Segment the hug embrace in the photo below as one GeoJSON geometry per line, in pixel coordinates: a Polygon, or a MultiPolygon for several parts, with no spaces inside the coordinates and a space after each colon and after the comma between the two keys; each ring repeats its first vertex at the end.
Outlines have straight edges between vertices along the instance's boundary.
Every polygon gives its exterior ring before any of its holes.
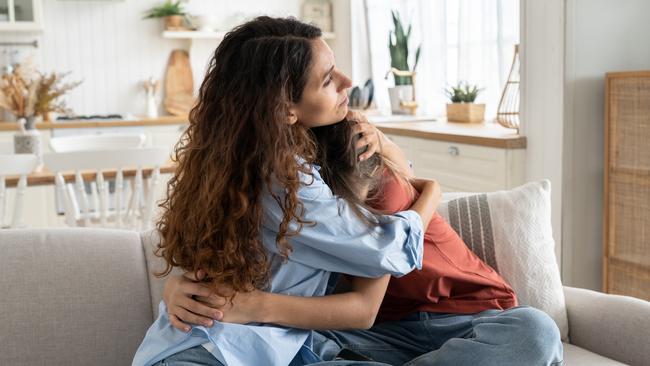
{"type": "Polygon", "coordinates": [[[149,329],[133,360],[134,366],[243,365],[562,365],[562,349],[559,331],[551,318],[537,309],[519,305],[513,289],[499,274],[473,254],[436,210],[441,198],[440,186],[434,181],[415,178],[405,154],[361,115],[347,110],[347,91],[352,82],[336,66],[334,55],[315,27],[290,18],[259,17],[231,30],[216,49],[190,116],[190,125],[174,152],[178,167],[170,183],[158,227],[162,240],[156,253],[167,263],[165,290],[156,321],[149,329]],[[184,270],[184,275],[169,274],[174,267],[184,270]]]}

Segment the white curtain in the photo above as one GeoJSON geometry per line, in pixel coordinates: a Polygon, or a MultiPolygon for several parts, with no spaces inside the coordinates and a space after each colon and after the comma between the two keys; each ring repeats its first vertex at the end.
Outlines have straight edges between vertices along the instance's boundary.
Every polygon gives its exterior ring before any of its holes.
{"type": "Polygon", "coordinates": [[[519,42],[519,0],[364,0],[365,13],[368,31],[369,65],[371,74],[377,90],[376,99],[378,106],[383,113],[391,113],[387,88],[393,85],[392,75],[386,81],[385,76],[390,67],[390,55],[388,47],[388,34],[393,27],[391,10],[399,11],[404,27],[411,23],[413,27],[409,48],[410,60],[408,65],[413,65],[415,51],[420,44],[422,49],[417,69],[416,92],[419,105],[418,113],[439,116],[445,115],[445,106],[448,101],[444,93],[445,88],[462,80],[484,88],[476,102],[486,103],[486,119],[494,117],[512,60],[514,45],[519,42]]]}

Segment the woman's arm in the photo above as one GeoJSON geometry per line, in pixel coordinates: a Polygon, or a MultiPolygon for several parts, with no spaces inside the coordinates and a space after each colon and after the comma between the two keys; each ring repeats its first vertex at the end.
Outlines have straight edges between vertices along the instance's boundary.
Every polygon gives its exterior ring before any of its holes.
{"type": "Polygon", "coordinates": [[[216,308],[223,313],[222,321],[226,322],[243,324],[250,323],[269,323],[289,327],[305,329],[367,329],[373,325],[390,279],[389,274],[378,278],[351,277],[351,291],[344,293],[324,296],[306,297],[277,294],[257,290],[245,293],[237,293],[231,303],[220,297],[215,295],[208,297],[196,297],[205,305],[216,308]]]}
{"type": "MultiPolygon", "coordinates": [[[[255,291],[248,293],[238,293],[229,308],[222,297],[209,294],[207,287],[182,276],[171,276],[166,281],[163,297],[166,303],[171,324],[179,330],[190,331],[186,323],[211,325],[212,319],[238,323],[256,322],[271,323],[300,328],[315,329],[339,329],[367,327],[373,323],[388,284],[389,276],[377,278],[354,278],[352,291],[342,294],[314,297],[291,296],[255,291]]],[[[421,194],[411,208],[422,218],[423,223],[427,225],[434,213],[440,198],[439,185],[434,181],[416,179],[412,183],[421,194]]],[[[198,273],[196,277],[201,280],[202,274],[198,273]]]]}

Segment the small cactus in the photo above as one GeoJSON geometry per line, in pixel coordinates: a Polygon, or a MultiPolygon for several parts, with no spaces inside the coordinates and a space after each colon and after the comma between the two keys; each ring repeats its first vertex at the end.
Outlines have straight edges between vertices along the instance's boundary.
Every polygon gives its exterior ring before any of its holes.
{"type": "MultiPolygon", "coordinates": [[[[418,46],[415,55],[415,61],[412,69],[409,67],[408,62],[409,51],[408,42],[411,34],[412,28],[410,23],[405,34],[404,29],[401,22],[399,13],[395,11],[391,11],[393,20],[394,28],[389,34],[389,47],[391,58],[391,66],[402,71],[410,71],[416,69],[420,56],[421,46],[418,46]]],[[[399,76],[395,75],[395,85],[408,85],[412,84],[411,77],[405,76],[399,76]]]]}

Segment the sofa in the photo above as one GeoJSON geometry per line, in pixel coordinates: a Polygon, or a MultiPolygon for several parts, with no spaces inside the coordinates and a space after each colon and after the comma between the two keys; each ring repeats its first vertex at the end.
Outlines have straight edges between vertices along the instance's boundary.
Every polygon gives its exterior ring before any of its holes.
{"type": "MultiPolygon", "coordinates": [[[[157,315],[157,306],[161,298],[163,281],[151,273],[161,269],[162,262],[151,253],[158,239],[154,231],[141,233],[107,229],[18,229],[0,230],[0,365],[14,366],[55,365],[129,365],[146,331],[157,315]]],[[[565,365],[650,365],[650,303],[632,297],[609,295],[583,289],[564,287],[570,332],[570,343],[564,343],[565,365]]]]}

